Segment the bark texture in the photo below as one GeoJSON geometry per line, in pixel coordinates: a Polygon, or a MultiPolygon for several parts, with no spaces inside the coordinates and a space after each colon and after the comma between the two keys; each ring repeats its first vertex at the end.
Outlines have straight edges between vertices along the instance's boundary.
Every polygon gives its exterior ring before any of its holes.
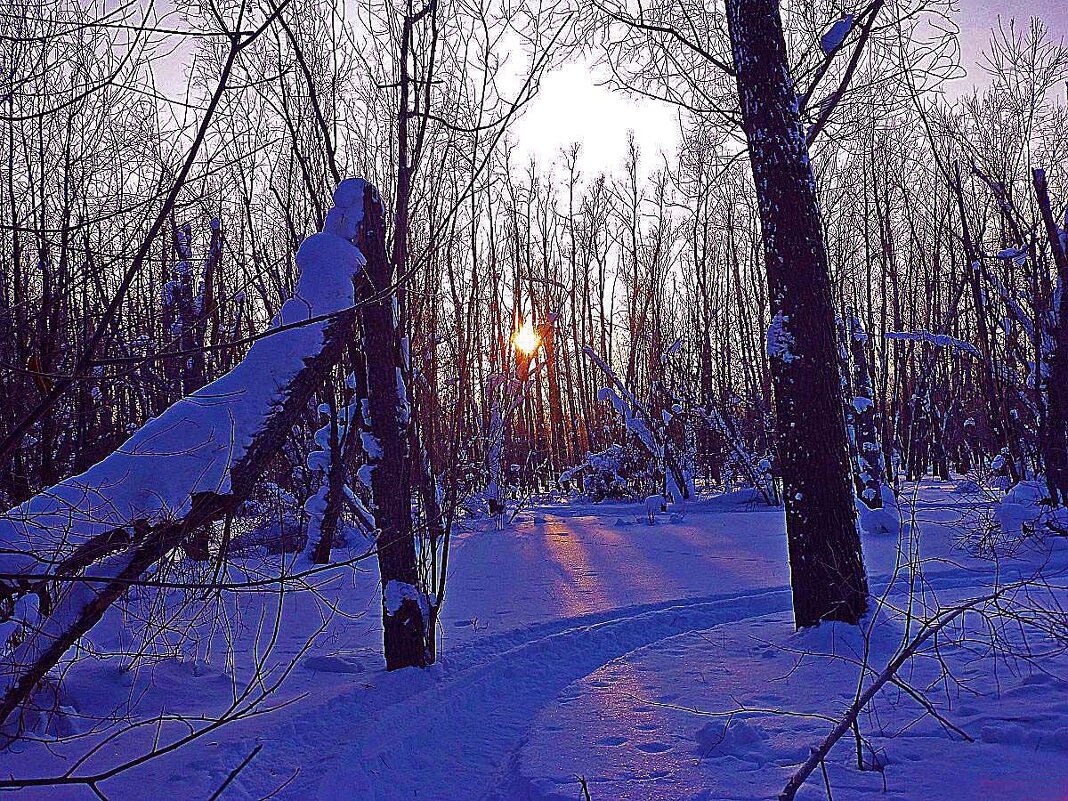
{"type": "Polygon", "coordinates": [[[383,211],[377,191],[369,185],[365,189],[363,221],[355,242],[368,261],[359,278],[358,295],[361,302],[360,323],[365,353],[369,420],[365,420],[375,441],[368,454],[371,471],[371,485],[377,537],[377,550],[383,593],[383,621],[384,651],[387,670],[430,664],[427,623],[417,566],[417,557],[411,510],[411,458],[408,436],[410,411],[403,376],[393,288],[393,267],[386,253],[383,211]],[[399,606],[391,609],[391,594],[400,600],[399,606]]]}
{"type": "Polygon", "coordinates": [[[867,607],[867,584],[856,523],[827,258],[813,174],[788,64],[784,37],[777,0],[727,0],[727,16],[742,115],[758,199],[773,320],[768,343],[778,423],[778,456],[783,482],[795,622],[798,627],[817,625],[824,620],[857,621],[867,607]]]}
{"type": "Polygon", "coordinates": [[[1068,257],[1051,206],[1045,172],[1036,168],[1033,172],[1033,182],[1045,229],[1056,267],[1059,292],[1054,294],[1053,348],[1050,356],[1046,380],[1047,396],[1046,430],[1041,433],[1041,445],[1046,472],[1047,488],[1054,504],[1068,505],[1068,300],[1064,297],[1068,289],[1068,257]]]}

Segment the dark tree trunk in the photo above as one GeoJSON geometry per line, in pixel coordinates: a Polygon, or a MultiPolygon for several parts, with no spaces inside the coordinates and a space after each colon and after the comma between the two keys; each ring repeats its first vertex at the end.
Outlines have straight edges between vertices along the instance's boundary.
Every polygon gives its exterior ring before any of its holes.
{"type": "Polygon", "coordinates": [[[727,0],[726,9],[742,115],[758,199],[773,322],[768,341],[778,422],[778,457],[783,480],[795,622],[798,627],[817,625],[825,619],[856,623],[867,608],[867,584],[855,515],[826,250],[823,238],[814,177],[797,106],[797,94],[789,74],[783,30],[777,0],[727,0]]]}
{"type": "Polygon", "coordinates": [[[1007,465],[1011,481],[1015,483],[1020,477],[1020,468],[1023,462],[1007,409],[1007,404],[995,378],[993,341],[980,281],[981,271],[979,248],[972,238],[967,216],[959,169],[952,187],[956,197],[961,223],[961,238],[967,261],[966,271],[976,317],[978,339],[980,354],[980,384],[990,426],[994,433],[998,449],[1004,447],[1008,454],[1007,465]]]}
{"type": "Polygon", "coordinates": [[[1044,171],[1036,168],[1033,172],[1033,181],[1046,232],[1056,265],[1060,293],[1055,296],[1055,326],[1053,332],[1053,348],[1048,362],[1046,423],[1041,438],[1042,455],[1045,467],[1047,488],[1055,504],[1068,505],[1068,300],[1063,296],[1068,290],[1068,258],[1052,210],[1044,171]]]}
{"type": "Polygon", "coordinates": [[[348,420],[349,426],[342,432],[339,422],[339,415],[336,402],[331,389],[331,418],[329,422],[329,437],[327,447],[329,455],[329,466],[325,475],[326,491],[325,505],[319,525],[318,539],[312,551],[311,561],[316,564],[329,564],[331,551],[340,531],[341,514],[344,498],[345,483],[347,479],[344,454],[350,438],[349,433],[352,429],[352,421],[348,420]]]}
{"type": "Polygon", "coordinates": [[[571,465],[574,456],[570,453],[570,439],[566,436],[563,415],[563,406],[557,352],[555,340],[555,318],[551,315],[546,322],[538,327],[542,340],[546,364],[546,374],[548,386],[549,423],[550,440],[548,452],[552,474],[557,476],[564,465],[571,465]]]}
{"type": "Polygon", "coordinates": [[[882,451],[878,436],[878,429],[871,376],[867,355],[868,336],[861,326],[860,320],[855,314],[851,314],[848,335],[854,370],[852,409],[858,460],[855,472],[858,495],[869,509],[882,508],[882,486],[884,478],[882,451]]]}
{"type": "Polygon", "coordinates": [[[394,270],[386,254],[383,211],[377,190],[366,184],[364,199],[364,219],[357,233],[356,243],[368,261],[359,278],[358,296],[362,301],[360,320],[366,364],[369,423],[378,451],[369,453],[374,516],[377,532],[377,549],[383,592],[384,651],[387,670],[429,664],[428,632],[421,595],[411,511],[411,460],[408,435],[410,409],[401,370],[402,363],[392,287],[394,270]]]}

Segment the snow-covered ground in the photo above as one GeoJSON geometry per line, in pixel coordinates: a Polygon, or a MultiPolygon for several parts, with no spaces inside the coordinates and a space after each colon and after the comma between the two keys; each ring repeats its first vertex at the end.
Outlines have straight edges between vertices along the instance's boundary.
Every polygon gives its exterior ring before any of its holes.
{"type": "MultiPolygon", "coordinates": [[[[457,537],[440,633],[440,663],[430,670],[385,673],[378,651],[377,579],[371,559],[354,576],[312,575],[318,591],[286,594],[278,616],[277,593],[225,594],[231,632],[212,631],[206,608],[198,653],[146,661],[138,670],[122,670],[131,660],[82,660],[63,682],[64,725],[85,729],[87,718],[120,713],[119,705],[136,700],[138,714],[210,715],[238,696],[253,672],[248,650],[263,654],[274,679],[290,664],[293,670],[262,705],[282,708],[224,726],[173,753],[98,784],[110,799],[207,798],[258,744],[263,746],[220,797],[301,799],[583,799],[583,780],[592,799],[771,799],[854,700],[861,671],[869,682],[933,612],[1041,571],[1047,583],[1039,603],[1064,609],[1068,543],[1056,537],[978,549],[961,538],[990,516],[988,502],[942,483],[927,483],[903,499],[902,512],[915,508],[916,525],[899,536],[865,537],[865,555],[877,608],[862,627],[832,626],[793,632],[782,514],[742,492],[691,503],[647,527],[640,505],[545,503],[526,512],[505,532],[474,526],[457,537]],[[238,645],[232,659],[219,644],[228,639],[238,645]],[[922,565],[922,576],[901,566],[922,565]]],[[[825,763],[832,798],[1062,800],[1068,798],[1068,671],[1063,630],[1027,636],[1030,660],[1021,659],[1023,630],[1008,624],[994,633],[1018,655],[991,652],[983,618],[971,613],[939,635],[939,659],[930,651],[911,661],[858,719],[866,771],[857,770],[856,740],[843,737],[825,763]]],[[[85,740],[22,744],[0,756],[4,773],[21,777],[61,772],[87,747],[85,740]]],[[[153,727],[107,744],[79,772],[99,771],[131,755],[156,735],[153,727]]],[[[116,614],[92,638],[110,651],[130,646],[116,614]]],[[[12,798],[92,798],[89,788],[24,789],[12,798]]],[[[824,773],[817,769],[797,798],[827,798],[824,773]]],[[[163,740],[178,736],[181,722],[166,723],[163,740]]]]}

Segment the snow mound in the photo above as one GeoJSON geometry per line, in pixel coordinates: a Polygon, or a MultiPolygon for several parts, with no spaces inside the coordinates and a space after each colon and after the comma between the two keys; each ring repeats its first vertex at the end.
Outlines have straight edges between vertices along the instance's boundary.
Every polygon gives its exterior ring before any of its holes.
{"type": "Polygon", "coordinates": [[[858,498],[856,504],[859,525],[863,533],[871,535],[898,535],[901,525],[901,514],[897,499],[889,485],[883,484],[881,488],[882,508],[871,509],[858,498]]]}
{"type": "Polygon", "coordinates": [[[362,652],[342,651],[334,654],[326,654],[309,656],[302,662],[305,668],[312,671],[340,674],[357,674],[365,672],[369,654],[362,652]]]}
{"type": "Polygon", "coordinates": [[[1041,481],[1034,480],[1021,481],[1009,488],[1002,500],[994,508],[994,514],[1004,534],[1011,536],[1019,536],[1048,525],[1058,528],[1068,528],[1068,510],[1061,508],[1054,509],[1049,505],[1046,487],[1041,481]]]}
{"type": "Polygon", "coordinates": [[[695,733],[696,746],[695,753],[701,759],[714,755],[730,755],[760,764],[764,761],[761,752],[768,737],[766,733],[749,721],[743,718],[732,717],[728,721],[716,720],[708,722],[695,733]]]}
{"type": "Polygon", "coordinates": [[[973,495],[982,493],[983,489],[981,485],[975,480],[971,478],[965,478],[956,484],[953,491],[958,494],[973,495]]]}

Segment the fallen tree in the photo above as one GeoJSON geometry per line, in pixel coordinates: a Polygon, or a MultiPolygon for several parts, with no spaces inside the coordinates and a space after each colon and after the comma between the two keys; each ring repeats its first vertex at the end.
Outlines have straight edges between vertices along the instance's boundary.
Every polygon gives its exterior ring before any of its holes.
{"type": "Polygon", "coordinates": [[[146,424],[112,454],[81,475],[67,479],[10,511],[0,522],[0,619],[19,622],[0,661],[0,726],[8,723],[66,651],[101,619],[111,605],[161,561],[169,558],[194,534],[226,516],[246,499],[288,437],[294,425],[354,337],[358,319],[352,284],[367,262],[352,240],[361,236],[367,207],[380,205],[376,190],[361,179],[350,179],[339,185],[322,231],[307,238],[298,251],[299,282],[266,335],[255,342],[244,359],[229,373],[178,402],[146,424]],[[39,603],[25,603],[33,595],[39,603]]]}

